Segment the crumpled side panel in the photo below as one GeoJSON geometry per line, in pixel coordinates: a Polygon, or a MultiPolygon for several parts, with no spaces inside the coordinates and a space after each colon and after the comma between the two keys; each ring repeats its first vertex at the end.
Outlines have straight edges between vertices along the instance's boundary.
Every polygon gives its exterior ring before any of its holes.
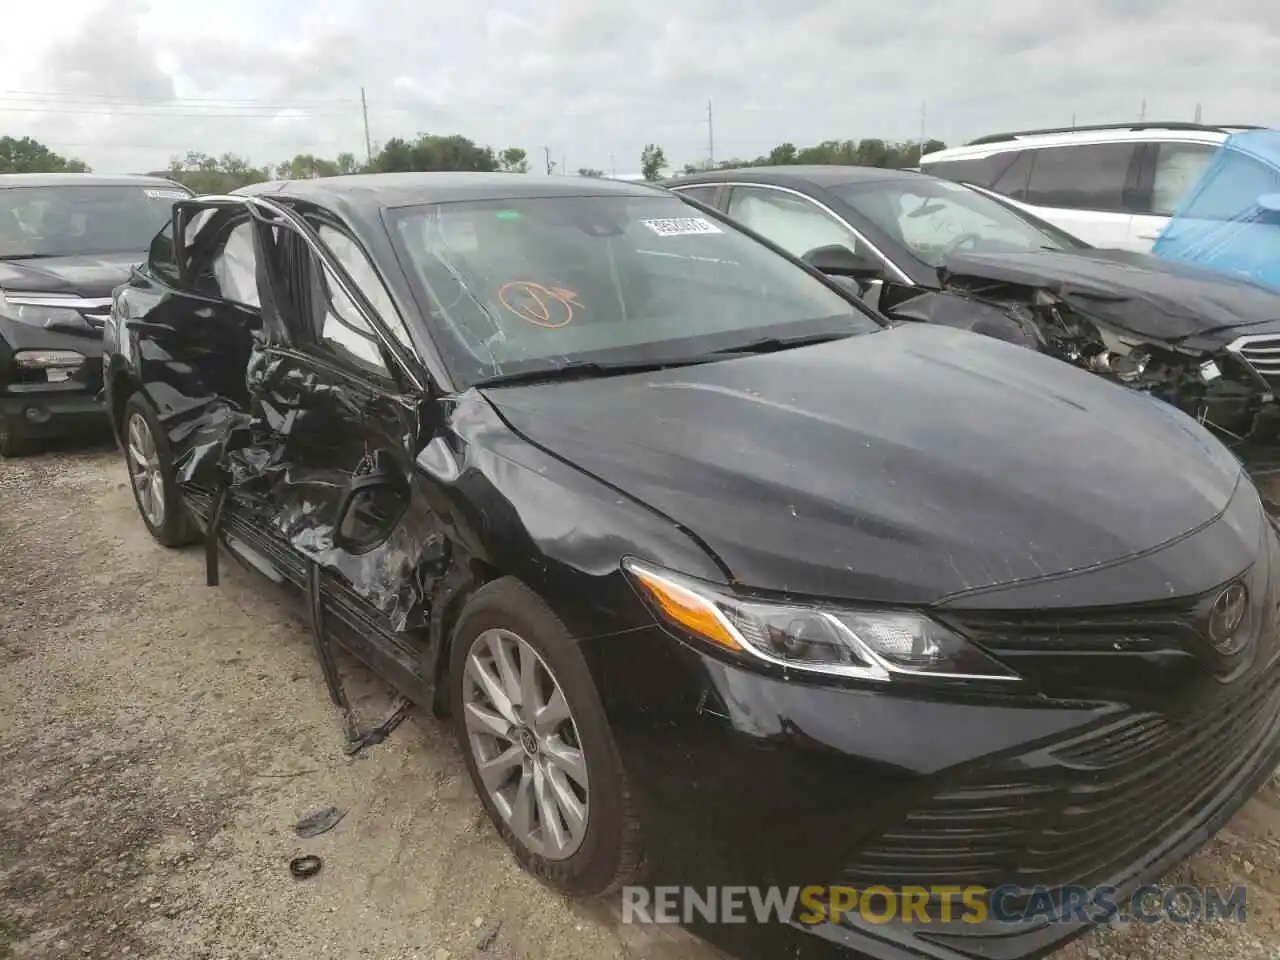
{"type": "Polygon", "coordinates": [[[987,288],[1002,284],[1044,290],[1073,310],[1117,329],[1143,338],[1166,343],[1218,329],[1277,320],[1276,291],[1249,279],[1129,251],[1094,249],[1083,251],[989,254],[964,252],[947,258],[944,288],[969,291],[981,297],[987,288]]]}
{"type": "Polygon", "coordinates": [[[922,290],[918,287],[886,285],[879,302],[879,308],[893,319],[937,324],[978,333],[1037,350],[1043,348],[1044,338],[1040,335],[1030,310],[1023,305],[1015,303],[993,304],[956,292],[922,290]]]}
{"type": "Polygon", "coordinates": [[[255,519],[259,526],[322,566],[389,619],[392,630],[403,631],[427,626],[429,599],[437,577],[443,574],[448,556],[446,541],[413,474],[412,459],[417,441],[415,401],[370,391],[269,345],[259,344],[252,352],[245,375],[250,402],[247,412],[212,403],[187,440],[179,472],[180,482],[227,489],[232,508],[255,519]],[[352,477],[369,471],[379,457],[410,478],[411,498],[408,511],[387,541],[366,554],[355,556],[333,546],[333,532],[339,502],[352,477]]]}
{"type": "Polygon", "coordinates": [[[1280,287],[1280,211],[1275,208],[1280,199],[1280,130],[1256,130],[1231,135],[1194,186],[1154,244],[1153,253],[1159,257],[1240,275],[1280,287]],[[1272,197],[1265,206],[1258,201],[1272,197]]]}

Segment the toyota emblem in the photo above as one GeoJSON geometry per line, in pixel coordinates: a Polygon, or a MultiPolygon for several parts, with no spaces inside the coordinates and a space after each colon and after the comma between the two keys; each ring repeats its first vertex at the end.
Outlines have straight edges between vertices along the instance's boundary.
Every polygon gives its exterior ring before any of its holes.
{"type": "Polygon", "coordinates": [[[1209,639],[1215,650],[1224,655],[1229,656],[1239,652],[1247,639],[1247,635],[1240,630],[1247,612],[1248,596],[1246,588],[1241,583],[1233,583],[1225,588],[1217,597],[1210,612],[1208,624],[1209,639]]]}

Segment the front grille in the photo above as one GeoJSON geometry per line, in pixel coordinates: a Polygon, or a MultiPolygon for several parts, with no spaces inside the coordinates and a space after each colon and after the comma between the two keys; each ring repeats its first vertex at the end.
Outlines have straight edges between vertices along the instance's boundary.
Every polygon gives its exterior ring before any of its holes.
{"type": "Polygon", "coordinates": [[[1280,679],[1273,668],[1231,699],[1186,722],[1147,712],[1133,715],[1064,743],[1055,744],[968,771],[874,839],[845,871],[845,881],[861,885],[884,884],[891,886],[944,884],[1057,888],[1069,884],[1102,885],[1119,879],[1130,865],[1181,839],[1197,814],[1211,808],[1229,782],[1275,740],[1280,724],[1280,679]]]}
{"type": "Polygon", "coordinates": [[[950,614],[946,618],[967,636],[998,656],[1028,653],[1104,653],[1114,651],[1146,652],[1163,649],[1189,649],[1202,640],[1196,624],[1198,611],[1207,602],[1217,598],[1218,589],[1200,596],[1165,604],[1121,608],[1051,612],[966,611],[950,614]]]}
{"type": "Polygon", "coordinates": [[[1241,337],[1228,346],[1229,351],[1238,355],[1256,373],[1273,386],[1280,386],[1280,335],[1251,335],[1241,337]]]}

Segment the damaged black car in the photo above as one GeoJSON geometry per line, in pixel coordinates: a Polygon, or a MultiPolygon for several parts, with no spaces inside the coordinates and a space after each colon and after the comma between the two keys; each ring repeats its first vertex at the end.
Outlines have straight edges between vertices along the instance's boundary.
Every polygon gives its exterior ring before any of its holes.
{"type": "Polygon", "coordinates": [[[168,217],[174,200],[191,195],[184,187],[159,177],[112,177],[88,174],[16,174],[0,176],[0,456],[13,457],[34,452],[45,439],[106,431],[107,421],[98,396],[101,390],[101,336],[113,288],[126,281],[133,266],[144,259],[153,234],[168,217]]]}
{"type": "MultiPolygon", "coordinates": [[[[183,201],[111,308],[104,363],[107,398],[143,522],[163,545],[202,544],[210,585],[229,556],[295,598],[309,617],[320,666],[354,753],[386,737],[414,703],[450,719],[480,802],[521,864],[561,893],[595,897],[632,883],[1000,888],[1006,914],[1038,892],[1109,883],[1122,892],[1159,875],[1205,842],[1274,770],[1280,745],[1280,645],[1276,641],[1280,540],[1241,464],[1208,431],[1167,405],[1008,342],[925,323],[889,327],[844,286],[784,256],[723,218],[655,187],[581,178],[439,173],[361,176],[256,185],[234,195],[183,201]],[[345,698],[340,648],[370,665],[391,688],[384,717],[357,717],[345,698]]],[[[1087,929],[1090,917],[946,922],[870,922],[856,913],[699,930],[743,956],[1018,957],[1037,955],[1087,929]]]]}
{"type": "Polygon", "coordinates": [[[858,284],[869,303],[895,320],[929,322],[966,329],[1022,344],[1169,402],[1214,431],[1256,474],[1280,469],[1280,407],[1274,396],[1280,384],[1280,290],[1243,278],[1132,252],[1097,249],[986,191],[908,171],[842,166],[792,167],[716,171],[670,181],[671,189],[727,212],[733,219],[823,271],[858,284]]]}

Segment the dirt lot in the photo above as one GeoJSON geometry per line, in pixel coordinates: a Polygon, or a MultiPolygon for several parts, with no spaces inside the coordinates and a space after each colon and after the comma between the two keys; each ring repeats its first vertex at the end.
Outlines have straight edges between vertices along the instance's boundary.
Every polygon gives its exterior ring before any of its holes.
{"type": "MultiPolygon", "coordinates": [[[[106,447],[0,463],[0,958],[118,957],[205,958],[460,958],[706,960],[719,955],[683,934],[622,926],[609,908],[571,906],[517,870],[481,814],[450,736],[427,716],[415,717],[361,759],[348,760],[340,749],[339,717],[329,704],[304,624],[248,576],[227,563],[221,588],[203,586],[203,557],[197,549],[174,553],[153,544],[136,516],[121,459],[106,447]],[[300,841],[290,827],[300,816],[331,803],[349,810],[335,830],[300,841]],[[290,878],[286,862],[303,851],[324,857],[323,872],[303,883],[290,878]]],[[[1190,960],[1280,958],[1280,786],[1272,783],[1211,846],[1169,880],[1248,886],[1248,923],[1112,928],[1074,945],[1054,960],[1190,960]]],[[[365,716],[385,710],[386,693],[349,662],[343,664],[365,716]]]]}

